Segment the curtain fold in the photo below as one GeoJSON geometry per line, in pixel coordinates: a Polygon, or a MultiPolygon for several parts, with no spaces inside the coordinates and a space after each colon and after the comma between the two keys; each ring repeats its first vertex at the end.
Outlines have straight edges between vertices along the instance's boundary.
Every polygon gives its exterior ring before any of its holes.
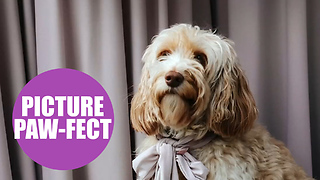
{"type": "Polygon", "coordinates": [[[319,49],[320,45],[320,21],[319,23],[320,15],[320,1],[311,0],[307,0],[307,25],[308,57],[309,93],[310,107],[311,141],[312,152],[312,156],[313,162],[312,161],[313,171],[314,177],[318,179],[320,178],[320,170],[319,172],[320,166],[320,135],[319,131],[320,127],[320,80],[320,53],[319,49]]]}
{"type": "Polygon", "coordinates": [[[34,0],[23,0],[19,1],[16,2],[18,2],[18,6],[20,23],[21,41],[24,59],[25,64],[25,68],[26,80],[28,81],[37,75],[37,71],[36,69],[37,65],[36,58],[36,47],[35,42],[36,44],[35,38],[36,40],[35,23],[35,7],[34,0]]]}
{"type": "Polygon", "coordinates": [[[0,22],[1,26],[0,31],[0,52],[1,56],[0,77],[1,90],[3,111],[4,115],[5,125],[10,162],[11,173],[12,179],[21,179],[22,177],[27,180],[31,180],[35,179],[35,164],[22,150],[13,136],[12,119],[11,120],[13,106],[16,98],[26,82],[24,55],[21,31],[22,32],[19,14],[19,10],[17,1],[10,1],[6,0],[0,2],[0,22]]]}
{"type": "MultiPolygon", "coordinates": [[[[0,92],[0,163],[0,179],[5,179],[10,180],[12,179],[11,172],[9,155],[7,143],[7,138],[5,124],[5,118],[4,118],[1,94],[1,91],[0,92]]],[[[1,90],[1,86],[0,89],[1,90]]]]}
{"type": "MultiPolygon", "coordinates": [[[[137,1],[133,0],[127,0],[123,2],[123,9],[124,27],[126,58],[127,66],[126,71],[127,69],[128,94],[128,103],[130,104],[132,96],[137,90],[140,79],[142,66],[141,59],[145,48],[148,44],[148,40],[146,36],[147,32],[147,23],[146,0],[137,1]]],[[[131,132],[135,134],[131,139],[131,143],[133,143],[132,148],[134,149],[145,137],[145,135],[141,133],[134,133],[132,130],[131,132]]]]}
{"type": "Polygon", "coordinates": [[[287,39],[287,48],[288,70],[287,78],[288,84],[288,124],[287,145],[297,162],[306,169],[308,174],[312,174],[311,144],[310,131],[309,97],[308,95],[309,91],[308,86],[308,69],[307,42],[306,1],[295,0],[287,2],[287,32],[288,30],[287,39]]]}
{"type": "Polygon", "coordinates": [[[280,1],[256,0],[121,0],[0,0],[0,127],[0,159],[0,179],[36,180],[91,180],[114,179],[125,180],[134,178],[131,167],[131,160],[134,156],[134,151],[145,137],[142,133],[136,133],[130,128],[129,115],[130,101],[140,81],[142,64],[141,58],[152,37],[171,25],[178,23],[190,23],[206,29],[213,28],[235,42],[235,47],[260,111],[259,122],[266,126],[272,135],[286,144],[299,164],[306,170],[309,175],[313,174],[315,178],[320,178],[318,170],[320,166],[320,137],[319,133],[320,125],[320,53],[318,49],[320,45],[320,2],[316,0],[286,0],[280,1]],[[68,68],[80,70],[95,78],[106,90],[111,100],[114,110],[114,130],[108,146],[98,158],[84,167],[75,170],[65,171],[53,170],[34,163],[21,149],[13,137],[11,114],[15,100],[24,85],[36,75],[55,68],[68,68]]]}

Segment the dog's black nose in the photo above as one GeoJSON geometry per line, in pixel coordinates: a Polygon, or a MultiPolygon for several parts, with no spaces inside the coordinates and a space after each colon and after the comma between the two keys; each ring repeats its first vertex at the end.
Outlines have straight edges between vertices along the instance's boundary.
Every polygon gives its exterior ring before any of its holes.
{"type": "Polygon", "coordinates": [[[180,85],[184,80],[184,79],[183,75],[178,72],[174,71],[169,71],[165,76],[165,80],[167,85],[171,87],[176,87],[180,85]]]}

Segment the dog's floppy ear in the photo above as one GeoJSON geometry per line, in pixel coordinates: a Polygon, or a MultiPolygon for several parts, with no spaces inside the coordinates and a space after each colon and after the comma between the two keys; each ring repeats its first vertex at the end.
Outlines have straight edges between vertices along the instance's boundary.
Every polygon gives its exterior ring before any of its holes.
{"type": "Polygon", "coordinates": [[[217,60],[214,66],[215,71],[213,80],[211,83],[211,90],[212,96],[210,114],[208,125],[214,132],[224,137],[228,137],[240,135],[248,131],[252,126],[258,115],[254,99],[250,90],[245,76],[237,61],[237,56],[229,41],[225,39],[221,39],[219,43],[220,50],[217,56],[217,60]]]}
{"type": "MultiPolygon", "coordinates": [[[[150,88],[152,88],[148,83],[148,81],[150,77],[149,73],[147,69],[147,64],[145,64],[143,68],[142,69],[141,82],[140,82],[138,91],[134,96],[131,102],[131,112],[130,112],[132,124],[133,128],[138,131],[146,133],[148,135],[153,135],[157,133],[159,129],[159,121],[157,121],[159,112],[158,106],[155,105],[151,94],[150,88]]],[[[150,55],[150,47],[149,47],[143,56],[142,61],[146,63],[148,63],[146,62],[150,55]]]]}

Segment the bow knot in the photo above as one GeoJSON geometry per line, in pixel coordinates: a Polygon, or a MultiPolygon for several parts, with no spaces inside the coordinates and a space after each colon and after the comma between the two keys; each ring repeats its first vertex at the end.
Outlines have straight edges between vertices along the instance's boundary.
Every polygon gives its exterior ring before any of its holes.
{"type": "Polygon", "coordinates": [[[189,150],[189,146],[186,144],[182,144],[178,143],[181,141],[177,141],[170,138],[161,138],[157,144],[156,143],[157,148],[157,152],[159,152],[160,147],[164,144],[168,144],[172,146],[173,149],[177,154],[182,155],[188,151],[189,150]]]}
{"type": "Polygon", "coordinates": [[[139,180],[144,180],[151,179],[153,176],[155,180],[178,180],[178,170],[177,163],[182,174],[188,179],[195,180],[205,180],[209,172],[207,168],[199,161],[196,159],[188,152],[189,148],[198,148],[208,143],[215,137],[213,134],[202,139],[193,142],[194,136],[188,136],[183,138],[178,141],[170,138],[163,138],[159,139],[158,143],[140,154],[133,161],[133,168],[136,172],[139,180]]]}

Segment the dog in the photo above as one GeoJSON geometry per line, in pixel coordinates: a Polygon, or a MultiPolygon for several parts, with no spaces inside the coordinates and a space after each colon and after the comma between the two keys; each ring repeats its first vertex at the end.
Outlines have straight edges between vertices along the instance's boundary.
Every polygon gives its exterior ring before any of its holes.
{"type": "Polygon", "coordinates": [[[153,38],[152,42],[147,48],[142,58],[144,65],[142,69],[142,75],[138,90],[131,101],[131,120],[133,128],[148,135],[137,151],[139,155],[133,164],[134,168],[137,172],[138,179],[197,179],[220,180],[249,180],[272,179],[301,180],[310,179],[302,168],[296,164],[289,151],[283,143],[273,138],[264,127],[255,122],[258,116],[256,104],[243,71],[240,66],[232,41],[209,30],[202,30],[198,27],[186,24],[177,24],[161,32],[153,38]],[[203,145],[189,145],[193,142],[203,145]],[[181,141],[189,141],[185,145],[181,141]]]}

